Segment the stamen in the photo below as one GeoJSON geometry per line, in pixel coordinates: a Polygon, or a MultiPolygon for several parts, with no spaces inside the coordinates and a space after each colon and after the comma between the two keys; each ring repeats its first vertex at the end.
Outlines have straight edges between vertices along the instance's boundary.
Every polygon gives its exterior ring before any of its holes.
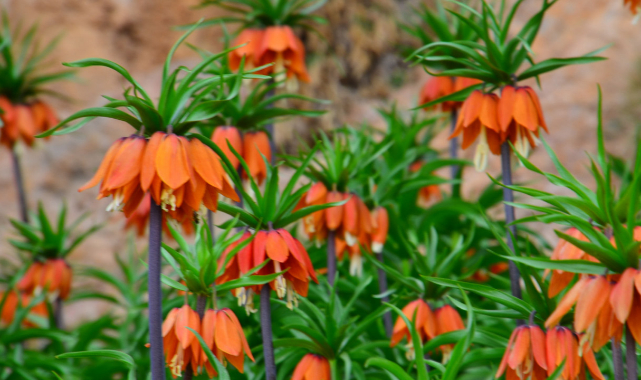
{"type": "Polygon", "coordinates": [[[122,188],[117,190],[117,191],[114,195],[112,202],[107,207],[106,211],[110,212],[115,211],[122,211],[122,210],[124,206],[124,194],[122,188]]]}
{"type": "Polygon", "coordinates": [[[294,307],[298,307],[298,300],[296,292],[294,290],[292,281],[286,280],[287,286],[287,307],[292,311],[294,307]]]}
{"type": "Polygon", "coordinates": [[[161,193],[161,207],[163,211],[169,211],[167,206],[171,207],[171,211],[175,211],[176,209],[176,198],[174,194],[173,193],[173,189],[169,188],[163,188],[162,192],[161,193]]]}
{"type": "MultiPolygon", "coordinates": [[[[276,290],[278,297],[282,299],[286,294],[287,290],[286,282],[283,276],[279,275],[275,280],[276,284],[276,290]]],[[[274,269],[275,273],[283,271],[282,270],[280,266],[280,262],[274,261],[274,269]]]]}
{"type": "Polygon", "coordinates": [[[475,167],[478,172],[482,172],[486,170],[487,164],[487,159],[489,152],[489,146],[487,141],[486,128],[481,126],[481,131],[478,144],[477,145],[474,158],[474,163],[475,167]]]}
{"type": "Polygon", "coordinates": [[[357,277],[361,277],[363,272],[363,266],[362,255],[359,253],[353,255],[350,259],[350,275],[357,277]]]}

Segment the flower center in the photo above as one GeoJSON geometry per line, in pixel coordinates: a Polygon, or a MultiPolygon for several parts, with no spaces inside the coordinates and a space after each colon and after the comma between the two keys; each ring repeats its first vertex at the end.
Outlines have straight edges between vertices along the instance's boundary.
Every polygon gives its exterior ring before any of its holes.
{"type": "Polygon", "coordinates": [[[161,193],[161,206],[163,211],[168,211],[168,205],[171,209],[171,211],[176,211],[176,197],[173,193],[173,189],[164,187],[161,193]]]}

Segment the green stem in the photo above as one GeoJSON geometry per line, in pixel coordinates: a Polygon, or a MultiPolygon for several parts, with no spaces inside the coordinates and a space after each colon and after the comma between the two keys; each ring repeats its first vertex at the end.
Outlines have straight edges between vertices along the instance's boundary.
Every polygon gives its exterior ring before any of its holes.
{"type": "Polygon", "coordinates": [[[340,378],[338,377],[337,364],[336,359],[331,359],[329,361],[331,373],[331,380],[337,380],[340,378]]]}

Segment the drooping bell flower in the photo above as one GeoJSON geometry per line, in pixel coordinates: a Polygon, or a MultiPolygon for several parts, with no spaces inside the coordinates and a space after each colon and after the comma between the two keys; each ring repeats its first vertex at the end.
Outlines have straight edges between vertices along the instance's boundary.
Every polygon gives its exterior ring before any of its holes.
{"type": "Polygon", "coordinates": [[[499,100],[498,96],[494,94],[484,93],[479,90],[474,90],[464,102],[461,108],[454,131],[450,137],[450,139],[463,134],[462,149],[467,149],[474,141],[478,140],[474,161],[475,166],[478,171],[483,171],[487,165],[487,157],[490,152],[496,155],[500,155],[501,138],[497,110],[499,100]]]}
{"type": "MultiPolygon", "coordinates": [[[[236,248],[239,244],[252,237],[252,234],[246,231],[239,239],[233,242],[226,248],[218,262],[219,267],[224,266],[224,273],[217,278],[216,283],[220,284],[237,279],[246,274],[255,266],[261,263],[254,263],[253,256],[253,240],[241,249],[230,259],[228,259],[229,253],[236,248]]],[[[259,289],[258,285],[253,287],[244,287],[233,289],[232,292],[238,299],[238,305],[244,307],[248,315],[257,311],[254,306],[254,296],[259,289]]]]}
{"type": "Polygon", "coordinates": [[[372,223],[371,248],[374,253],[381,253],[387,238],[389,227],[389,218],[388,213],[386,208],[379,206],[372,213],[372,223]]]}
{"type": "MultiPolygon", "coordinates": [[[[20,303],[20,308],[28,307],[31,301],[32,296],[25,293],[18,293],[14,291],[10,291],[7,293],[0,292],[0,301],[4,299],[4,304],[0,311],[0,321],[6,326],[10,326],[15,317],[16,312],[19,308],[18,304],[20,303]]],[[[42,318],[48,318],[48,309],[46,304],[44,301],[35,305],[30,309],[29,313],[42,318]]],[[[22,321],[22,325],[27,328],[36,327],[36,325],[30,321],[28,316],[22,321]]]]}
{"type": "MultiPolygon", "coordinates": [[[[327,232],[325,221],[325,210],[321,210],[310,214],[302,218],[302,224],[305,232],[310,240],[315,240],[317,243],[326,238],[327,232]]],[[[326,187],[321,181],[313,184],[310,188],[301,198],[295,209],[296,210],[311,206],[325,204],[328,192],[326,187]]]]}
{"type": "MultiPolygon", "coordinates": [[[[436,336],[446,333],[465,329],[465,326],[458,312],[450,305],[445,305],[434,310],[434,314],[436,329],[436,336]]],[[[443,354],[443,363],[448,363],[455,345],[453,344],[447,344],[439,347],[443,354]]]]}
{"type": "Polygon", "coordinates": [[[528,379],[537,380],[545,380],[548,376],[546,371],[548,371],[546,347],[546,336],[539,326],[533,325],[525,325],[518,327],[513,331],[498,369],[495,377],[499,378],[506,372],[506,379],[517,379],[524,380],[528,379]]]}
{"type": "Polygon", "coordinates": [[[35,135],[50,129],[58,123],[58,119],[52,109],[45,103],[41,101],[37,101],[31,104],[13,104],[3,95],[0,99],[0,108],[3,112],[0,116],[3,126],[0,130],[0,143],[11,149],[20,140],[28,146],[32,146],[35,141],[35,135]]]}
{"type": "Polygon", "coordinates": [[[551,376],[558,367],[565,363],[561,375],[562,380],[574,380],[585,379],[585,366],[595,380],[605,380],[605,379],[598,366],[593,352],[588,343],[579,344],[577,337],[573,332],[564,327],[557,326],[548,330],[546,334],[546,353],[547,375],[551,376]]]}
{"type": "Polygon", "coordinates": [[[227,159],[231,162],[232,166],[236,169],[238,168],[240,162],[236,156],[232,152],[228,146],[228,142],[238,154],[242,156],[243,154],[243,144],[241,135],[238,129],[232,126],[220,126],[215,128],[211,139],[222,151],[227,159]]]}
{"type": "MultiPolygon", "coordinates": [[[[205,312],[202,321],[202,337],[208,347],[221,363],[231,363],[239,372],[244,373],[244,358],[246,354],[250,360],[255,361],[250,349],[241,325],[233,311],[227,308],[217,310],[210,309],[205,312]]],[[[210,377],[217,376],[217,372],[209,361],[204,351],[201,349],[200,365],[203,366],[210,377]]]]}
{"type": "MultiPolygon", "coordinates": [[[[419,97],[419,104],[425,104],[445,96],[451,95],[454,91],[454,85],[455,77],[436,76],[428,79],[422,88],[419,97]]],[[[438,104],[439,108],[444,112],[448,112],[458,107],[458,102],[449,101],[438,104]]]]}
{"type": "MultiPolygon", "coordinates": [[[[595,262],[599,261],[579,248],[575,246],[566,240],[560,239],[551,256],[551,260],[586,260],[595,262]]],[[[551,270],[552,273],[548,290],[548,295],[550,298],[554,297],[569,285],[575,275],[574,273],[557,270],[551,270]]],[[[570,236],[585,242],[590,241],[577,229],[573,227],[564,232],[570,236]]],[[[545,275],[550,271],[546,270],[545,275]]]]}
{"type": "MultiPolygon", "coordinates": [[[[421,91],[419,98],[419,104],[425,104],[445,96],[447,96],[471,86],[481,83],[481,81],[472,78],[456,77],[446,77],[440,76],[438,77],[432,77],[426,82],[421,91]]],[[[443,112],[448,112],[460,108],[463,102],[453,101],[446,101],[438,105],[443,112]]]]}
{"type": "Polygon", "coordinates": [[[288,270],[270,283],[270,287],[276,292],[279,298],[286,298],[288,308],[292,309],[298,304],[297,295],[307,296],[310,278],[318,283],[315,272],[308,254],[304,246],[285,229],[267,231],[259,231],[255,236],[253,242],[253,261],[256,266],[268,258],[273,261],[259,270],[257,274],[266,275],[288,270]]]}
{"type": "Polygon", "coordinates": [[[510,140],[517,152],[524,156],[528,156],[530,147],[534,148],[538,142],[539,130],[541,128],[549,133],[544,119],[542,109],[536,92],[531,88],[527,86],[521,87],[505,86],[502,91],[500,100],[498,104],[498,115],[502,141],[510,140]]]}
{"type": "MultiPolygon", "coordinates": [[[[442,195],[440,189],[437,185],[429,185],[421,188],[418,193],[417,198],[416,204],[420,207],[426,209],[438,202],[442,199],[442,195]]],[[[409,168],[410,172],[414,173],[420,170],[424,163],[420,160],[416,160],[409,168]]]]}
{"type": "Polygon", "coordinates": [[[266,69],[265,74],[285,74],[289,83],[295,84],[297,79],[306,82],[310,82],[310,78],[305,65],[305,48],[302,42],[294,33],[290,27],[286,26],[272,26],[265,29],[262,40],[257,49],[256,56],[256,61],[257,67],[274,62],[274,65],[266,69]]]}
{"type": "Polygon", "coordinates": [[[641,271],[634,268],[628,268],[623,273],[617,283],[613,286],[609,300],[617,320],[620,324],[625,324],[632,334],[636,342],[641,344],[641,271]]]}
{"type": "MultiPolygon", "coordinates": [[[[142,237],[146,234],[148,225],[151,205],[150,203],[151,195],[147,192],[138,206],[130,216],[126,218],[125,227],[124,225],[125,230],[134,230],[138,237],[142,237]]],[[[192,220],[187,218],[180,223],[184,234],[189,236],[194,234],[194,228],[192,220]]],[[[167,224],[166,218],[163,214],[162,221],[162,229],[171,239],[171,234],[167,224]]]]}
{"type": "Polygon", "coordinates": [[[264,34],[263,30],[250,28],[242,30],[232,43],[232,46],[238,46],[246,43],[246,45],[229,52],[228,59],[229,57],[229,68],[234,71],[238,70],[243,56],[245,57],[245,69],[249,69],[255,66],[258,48],[262,42],[264,34]]]}
{"type": "Polygon", "coordinates": [[[123,210],[127,218],[134,212],[148,190],[157,204],[174,219],[181,221],[192,217],[194,211],[199,210],[202,205],[211,210],[217,211],[218,193],[237,202],[239,199],[225,172],[216,153],[197,139],[189,139],[171,133],[155,132],[148,141],[143,137],[136,135],[120,139],[110,148],[93,178],[78,191],[83,191],[100,183],[99,198],[113,196],[113,202],[108,206],[108,211],[123,210]]]}
{"type": "MultiPolygon", "coordinates": [[[[402,309],[403,314],[407,317],[409,321],[414,323],[414,326],[423,344],[430,339],[434,338],[437,334],[436,320],[434,315],[428,304],[422,298],[411,302],[402,309]]],[[[412,341],[410,329],[402,318],[398,317],[393,328],[390,347],[394,347],[404,338],[406,338],[408,350],[406,354],[409,360],[413,360],[415,355],[414,347],[412,341]]]]}
{"type": "Polygon", "coordinates": [[[604,276],[584,276],[567,292],[554,311],[546,321],[545,325],[549,328],[557,325],[565,314],[576,304],[574,316],[574,330],[586,334],[582,336],[587,340],[592,349],[597,351],[613,336],[620,341],[621,335],[621,325],[615,322],[612,308],[607,306],[612,288],[609,279],[604,276]]]}
{"type": "Polygon", "coordinates": [[[245,173],[243,170],[243,175],[246,179],[248,174],[260,185],[265,180],[267,173],[267,169],[265,161],[270,162],[272,155],[268,134],[263,131],[256,131],[254,132],[247,132],[243,137],[243,157],[249,169],[250,173],[245,173]]]}
{"type": "Polygon", "coordinates": [[[347,200],[344,205],[331,207],[325,210],[327,228],[331,231],[339,231],[348,246],[353,246],[358,243],[361,232],[368,234],[372,233],[372,219],[371,214],[362,200],[355,194],[347,193],[343,194],[336,191],[332,191],[327,194],[326,202],[329,203],[347,200]]]}
{"type": "Polygon", "coordinates": [[[291,380],[331,380],[331,370],[329,362],[325,357],[315,354],[306,354],[297,365],[292,376],[291,380]]]}
{"type": "Polygon", "coordinates": [[[48,259],[43,262],[37,261],[33,262],[17,285],[17,289],[25,294],[36,295],[45,290],[53,299],[59,298],[64,300],[68,298],[71,288],[72,276],[72,272],[71,268],[63,258],[57,259],[48,259]]]}
{"type": "Polygon", "coordinates": [[[196,336],[186,327],[188,327],[201,334],[201,321],[199,315],[186,304],[180,308],[175,308],[170,311],[164,321],[162,327],[163,345],[165,356],[166,364],[174,378],[180,377],[189,365],[193,369],[194,373],[198,373],[199,368],[203,352],[200,344],[196,336]]]}

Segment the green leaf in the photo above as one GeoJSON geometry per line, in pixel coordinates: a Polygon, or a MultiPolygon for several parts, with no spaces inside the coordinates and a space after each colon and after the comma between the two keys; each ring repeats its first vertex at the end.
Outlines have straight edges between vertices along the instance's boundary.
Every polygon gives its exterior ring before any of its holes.
{"type": "Polygon", "coordinates": [[[394,376],[399,380],[417,380],[405,372],[405,371],[402,367],[395,363],[387,359],[379,357],[373,357],[368,359],[365,363],[365,367],[369,367],[372,366],[380,368],[388,372],[394,376]]]}
{"type": "Polygon", "coordinates": [[[36,135],[37,138],[47,137],[53,135],[64,135],[79,128],[69,128],[59,129],[73,120],[92,117],[103,117],[123,121],[129,124],[137,130],[141,127],[142,122],[136,118],[125,112],[117,109],[106,107],[97,107],[93,108],[87,108],[76,113],[67,118],[51,129],[36,135]]]}
{"type": "Polygon", "coordinates": [[[210,363],[218,373],[218,379],[223,380],[230,380],[230,376],[224,365],[223,366],[220,362],[211,351],[200,334],[191,328],[187,327],[197,338],[210,363]]]}
{"type": "Polygon", "coordinates": [[[440,278],[430,277],[426,277],[427,280],[438,285],[453,288],[458,288],[459,286],[463,289],[480,295],[496,302],[516,311],[529,315],[533,309],[529,304],[517,298],[498,290],[488,286],[475,283],[471,283],[440,278]]]}
{"type": "Polygon", "coordinates": [[[512,256],[500,255],[496,255],[506,259],[521,263],[534,268],[541,269],[560,270],[573,273],[598,274],[603,274],[608,269],[601,264],[585,260],[552,260],[548,258],[538,257],[530,257],[512,256]]]}
{"type": "Polygon", "coordinates": [[[128,368],[132,369],[136,366],[133,358],[129,355],[125,353],[120,351],[110,350],[94,350],[90,351],[73,352],[61,354],[55,357],[59,359],[72,358],[103,357],[104,357],[120,361],[126,364],[128,368]]]}

